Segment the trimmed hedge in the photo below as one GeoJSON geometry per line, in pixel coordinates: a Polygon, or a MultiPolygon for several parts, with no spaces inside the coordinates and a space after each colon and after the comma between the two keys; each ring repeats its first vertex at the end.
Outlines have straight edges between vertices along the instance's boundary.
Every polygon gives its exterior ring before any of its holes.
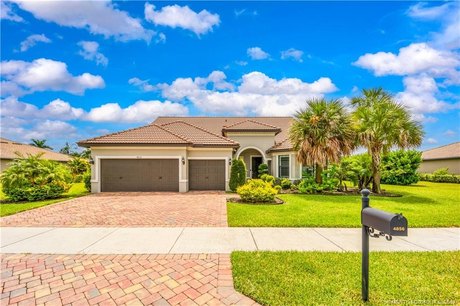
{"type": "Polygon", "coordinates": [[[421,181],[437,182],[442,183],[455,183],[460,184],[460,175],[453,175],[449,174],[439,175],[426,173],[422,173],[418,175],[421,181]]]}
{"type": "Polygon", "coordinates": [[[245,184],[246,178],[246,166],[243,160],[239,159],[233,159],[231,169],[229,186],[231,190],[231,191],[236,192],[237,188],[245,184]]]}
{"type": "Polygon", "coordinates": [[[242,186],[238,187],[237,192],[238,194],[244,202],[254,203],[263,202],[274,202],[275,196],[279,191],[271,185],[271,184],[260,179],[250,179],[242,186]]]}

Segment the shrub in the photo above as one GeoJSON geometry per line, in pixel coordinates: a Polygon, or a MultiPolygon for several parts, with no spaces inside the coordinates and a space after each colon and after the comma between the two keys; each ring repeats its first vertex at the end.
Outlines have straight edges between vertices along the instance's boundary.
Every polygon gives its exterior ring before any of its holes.
{"type": "Polygon", "coordinates": [[[389,153],[383,156],[382,163],[382,171],[381,182],[386,184],[399,185],[409,185],[418,182],[419,178],[417,170],[421,162],[421,152],[416,151],[412,150],[397,150],[389,153]]]}
{"type": "Polygon", "coordinates": [[[261,175],[267,174],[269,173],[269,169],[267,164],[263,163],[264,164],[260,164],[258,168],[258,173],[260,179],[263,176],[261,175]]]}
{"type": "Polygon", "coordinates": [[[283,178],[280,183],[280,184],[282,188],[282,189],[286,190],[291,188],[292,183],[289,179],[285,178],[283,178]]]}
{"type": "Polygon", "coordinates": [[[369,188],[369,185],[372,181],[371,158],[369,154],[365,153],[343,158],[340,165],[341,171],[346,171],[344,175],[342,175],[342,180],[347,180],[352,181],[355,186],[358,186],[358,189],[361,190],[365,188],[369,188]]]}
{"type": "Polygon", "coordinates": [[[257,202],[273,202],[276,194],[278,193],[277,189],[271,186],[271,184],[260,179],[250,179],[242,186],[238,187],[237,192],[238,194],[244,202],[256,203],[257,202]]]}
{"type": "Polygon", "coordinates": [[[275,181],[275,180],[274,176],[272,176],[268,174],[264,174],[259,178],[266,182],[270,183],[273,187],[273,185],[275,181]]]}
{"type": "Polygon", "coordinates": [[[246,178],[246,167],[244,161],[240,159],[234,159],[232,162],[230,178],[229,186],[232,191],[236,191],[238,187],[239,187],[245,184],[246,178]]]}
{"type": "Polygon", "coordinates": [[[74,156],[68,163],[69,168],[73,179],[73,182],[77,183],[81,182],[82,178],[82,175],[88,171],[89,171],[90,167],[90,165],[87,159],[76,156],[74,156]]]}
{"type": "Polygon", "coordinates": [[[282,189],[283,188],[279,185],[275,185],[274,187],[277,191],[279,193],[282,189]]]}
{"type": "Polygon", "coordinates": [[[54,161],[45,160],[41,159],[41,153],[36,155],[30,155],[26,158],[21,156],[13,161],[8,169],[1,174],[2,189],[6,196],[13,201],[35,201],[56,198],[60,196],[69,189],[71,177],[67,167],[54,161]]]}
{"type": "Polygon", "coordinates": [[[448,168],[442,168],[435,170],[433,173],[434,176],[451,175],[450,174],[448,171],[448,168]]]}
{"type": "Polygon", "coordinates": [[[89,171],[87,172],[83,175],[83,180],[85,187],[87,191],[91,192],[91,172],[89,171]]]}
{"type": "Polygon", "coordinates": [[[312,176],[310,176],[305,178],[299,183],[298,188],[298,190],[302,193],[313,193],[322,192],[323,190],[323,186],[317,183],[316,184],[315,178],[312,176]]]}
{"type": "Polygon", "coordinates": [[[325,191],[330,191],[337,190],[340,183],[337,177],[337,166],[333,165],[323,170],[322,174],[323,182],[322,184],[318,184],[315,179],[315,177],[311,174],[307,174],[297,186],[298,190],[302,193],[319,193],[325,191]]]}
{"type": "Polygon", "coordinates": [[[454,175],[450,174],[444,175],[437,175],[424,173],[419,175],[421,181],[426,181],[444,183],[455,183],[460,184],[460,175],[454,175]]]}

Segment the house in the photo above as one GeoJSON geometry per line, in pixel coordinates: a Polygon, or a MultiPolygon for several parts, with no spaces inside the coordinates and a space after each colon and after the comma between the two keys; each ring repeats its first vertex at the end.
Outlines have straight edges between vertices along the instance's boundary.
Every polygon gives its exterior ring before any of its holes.
{"type": "Polygon", "coordinates": [[[92,192],[117,191],[173,191],[186,192],[190,190],[229,190],[228,186],[232,159],[243,158],[247,167],[247,178],[257,177],[259,164],[267,163],[273,176],[294,180],[301,179],[302,166],[297,162],[288,137],[288,132],[292,118],[288,117],[160,117],[150,124],[140,127],[89,139],[79,142],[80,146],[91,148],[92,156],[92,192]]]}
{"type": "Polygon", "coordinates": [[[422,152],[422,162],[419,168],[419,172],[424,173],[431,173],[438,169],[443,168],[448,168],[448,173],[460,175],[460,142],[455,142],[447,145],[435,148],[422,152]]]}
{"type": "Polygon", "coordinates": [[[43,159],[52,160],[60,162],[67,162],[71,160],[71,157],[65,154],[58,153],[50,150],[36,147],[31,145],[15,142],[4,138],[0,138],[0,172],[2,172],[7,168],[9,163],[13,160],[19,157],[16,153],[18,153],[25,157],[29,155],[43,154],[42,157],[43,159]]]}

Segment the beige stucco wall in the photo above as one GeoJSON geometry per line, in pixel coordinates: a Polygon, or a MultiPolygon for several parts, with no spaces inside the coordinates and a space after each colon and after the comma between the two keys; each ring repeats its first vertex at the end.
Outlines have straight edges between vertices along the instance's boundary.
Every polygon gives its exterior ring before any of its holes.
{"type": "Polygon", "coordinates": [[[1,159],[0,162],[0,173],[2,172],[9,167],[8,164],[13,160],[9,160],[1,159]]]}
{"type": "Polygon", "coordinates": [[[227,137],[232,139],[238,142],[240,146],[236,153],[236,157],[238,157],[240,153],[249,148],[258,149],[256,150],[260,151],[264,158],[264,162],[266,162],[265,159],[267,157],[265,152],[275,144],[274,137],[274,133],[258,133],[252,134],[244,133],[246,134],[240,133],[227,133],[227,137]]]}
{"type": "Polygon", "coordinates": [[[418,171],[421,173],[431,173],[441,168],[447,168],[449,169],[449,173],[454,174],[460,175],[460,158],[455,159],[435,160],[428,160],[422,161],[418,171]]]}
{"type": "Polygon", "coordinates": [[[100,179],[101,175],[100,170],[100,160],[106,158],[177,158],[179,161],[179,191],[184,192],[188,191],[188,159],[222,159],[226,161],[226,188],[228,191],[229,171],[228,162],[232,157],[233,148],[220,149],[204,148],[168,147],[92,147],[91,152],[94,163],[91,167],[92,175],[92,192],[100,192],[100,179]],[[181,163],[183,157],[185,160],[185,164],[181,163]]]}
{"type": "Polygon", "coordinates": [[[297,161],[295,156],[295,152],[291,151],[287,152],[278,152],[274,153],[271,155],[272,159],[272,173],[275,177],[279,177],[278,168],[278,157],[281,156],[289,156],[290,164],[290,175],[289,179],[292,180],[296,180],[301,179],[302,176],[301,171],[301,164],[297,161]]]}

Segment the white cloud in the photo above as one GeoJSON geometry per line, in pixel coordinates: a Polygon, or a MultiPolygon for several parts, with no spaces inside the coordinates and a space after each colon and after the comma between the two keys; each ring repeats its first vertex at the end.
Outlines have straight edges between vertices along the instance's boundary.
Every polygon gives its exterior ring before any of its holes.
{"type": "Polygon", "coordinates": [[[149,122],[159,116],[180,116],[187,115],[188,111],[187,107],[179,103],[168,101],[163,102],[156,100],[148,101],[140,100],[125,108],[123,108],[117,103],[108,103],[96,108],[92,108],[85,117],[86,120],[96,122],[149,122]]]}
{"type": "Polygon", "coordinates": [[[20,51],[23,52],[29,49],[37,44],[37,42],[47,43],[51,43],[51,40],[43,34],[35,34],[29,36],[23,41],[21,42],[20,47],[20,51]]]}
{"type": "Polygon", "coordinates": [[[108,59],[102,53],[98,52],[99,46],[98,42],[92,41],[81,41],[77,44],[82,48],[79,52],[79,53],[83,58],[87,60],[94,61],[99,65],[107,66],[108,64],[108,59]]]}
{"type": "Polygon", "coordinates": [[[90,33],[103,35],[106,38],[113,37],[119,41],[142,40],[149,42],[154,34],[153,31],[145,29],[142,25],[141,20],[131,17],[127,12],[117,9],[111,2],[106,0],[94,1],[37,1],[15,0],[20,8],[31,13],[38,19],[56,23],[62,26],[74,27],[76,28],[87,29],[90,33]]]}
{"type": "Polygon", "coordinates": [[[459,2],[454,1],[452,2],[444,3],[438,6],[429,6],[425,3],[418,3],[410,7],[407,14],[414,19],[431,21],[434,20],[442,23],[442,28],[440,32],[433,33],[432,37],[433,39],[432,43],[439,48],[444,49],[456,49],[460,48],[460,37],[459,33],[460,25],[460,6],[459,2]]]}
{"type": "Polygon", "coordinates": [[[29,103],[20,101],[13,97],[9,97],[0,101],[0,112],[2,117],[12,117],[26,119],[48,119],[71,120],[80,118],[84,115],[84,110],[80,108],[74,108],[67,102],[60,99],[56,99],[47,104],[41,109],[34,105],[29,103]]]}
{"type": "Polygon", "coordinates": [[[207,78],[178,78],[170,84],[158,84],[157,87],[162,89],[162,95],[167,98],[176,101],[189,100],[199,109],[204,112],[215,113],[228,113],[236,115],[273,115],[277,116],[290,115],[305,105],[306,98],[322,97],[327,93],[338,90],[329,78],[321,78],[314,82],[307,83],[295,78],[287,78],[279,80],[273,79],[260,72],[252,72],[242,76],[241,84],[237,87],[225,81],[226,77],[223,72],[212,72],[207,78]]]}
{"type": "Polygon", "coordinates": [[[161,43],[165,43],[166,41],[166,35],[164,33],[160,33],[157,35],[157,39],[154,41],[159,44],[161,43]]]}
{"type": "Polygon", "coordinates": [[[398,55],[390,52],[380,52],[373,54],[368,53],[362,56],[353,64],[359,67],[373,71],[376,76],[393,75],[402,75],[400,76],[422,73],[426,73],[434,77],[448,78],[451,83],[460,83],[460,74],[455,67],[460,67],[460,60],[458,54],[450,51],[440,50],[435,49],[424,43],[415,43],[405,47],[401,48],[398,55]]]}
{"type": "Polygon", "coordinates": [[[12,4],[7,3],[4,1],[0,1],[0,19],[8,20],[16,22],[23,22],[24,20],[23,18],[18,15],[12,10],[11,5],[12,4]]]}
{"type": "Polygon", "coordinates": [[[426,143],[431,144],[435,144],[439,142],[434,138],[427,138],[426,141],[426,143]]]}
{"type": "Polygon", "coordinates": [[[163,7],[159,10],[156,11],[154,5],[146,3],[144,12],[145,14],[145,19],[157,25],[166,26],[174,28],[179,27],[193,32],[198,35],[205,34],[213,30],[213,27],[219,25],[220,21],[220,18],[218,14],[212,14],[206,10],[202,10],[198,14],[187,6],[172,5],[163,7]]]}
{"type": "Polygon", "coordinates": [[[245,66],[249,63],[246,61],[235,61],[235,65],[236,64],[240,66],[245,66]]]}
{"type": "Polygon", "coordinates": [[[247,54],[251,59],[256,60],[261,60],[266,59],[270,56],[267,52],[263,51],[260,47],[252,47],[247,49],[247,54]]]}
{"type": "Polygon", "coordinates": [[[442,134],[448,137],[453,137],[457,135],[457,132],[456,132],[452,130],[447,130],[442,134]]]}
{"type": "Polygon", "coordinates": [[[149,80],[142,80],[136,77],[134,77],[130,79],[129,78],[128,83],[137,87],[141,89],[142,91],[147,92],[154,91],[158,89],[157,87],[148,83],[149,80]]]}
{"type": "MultiPolygon", "coordinates": [[[[68,92],[74,94],[83,94],[86,89],[103,88],[105,84],[101,76],[94,75],[86,73],[76,76],[70,74],[65,63],[43,58],[29,62],[14,60],[0,62],[0,68],[1,76],[9,82],[8,87],[11,91],[15,86],[25,92],[45,91],[47,90],[68,92]]],[[[2,95],[6,96],[10,94],[17,94],[17,92],[5,92],[2,87],[2,95]]]]}
{"type": "Polygon", "coordinates": [[[302,57],[304,53],[303,51],[292,48],[291,48],[281,52],[281,59],[292,59],[299,62],[303,62],[303,61],[302,57]]]}

